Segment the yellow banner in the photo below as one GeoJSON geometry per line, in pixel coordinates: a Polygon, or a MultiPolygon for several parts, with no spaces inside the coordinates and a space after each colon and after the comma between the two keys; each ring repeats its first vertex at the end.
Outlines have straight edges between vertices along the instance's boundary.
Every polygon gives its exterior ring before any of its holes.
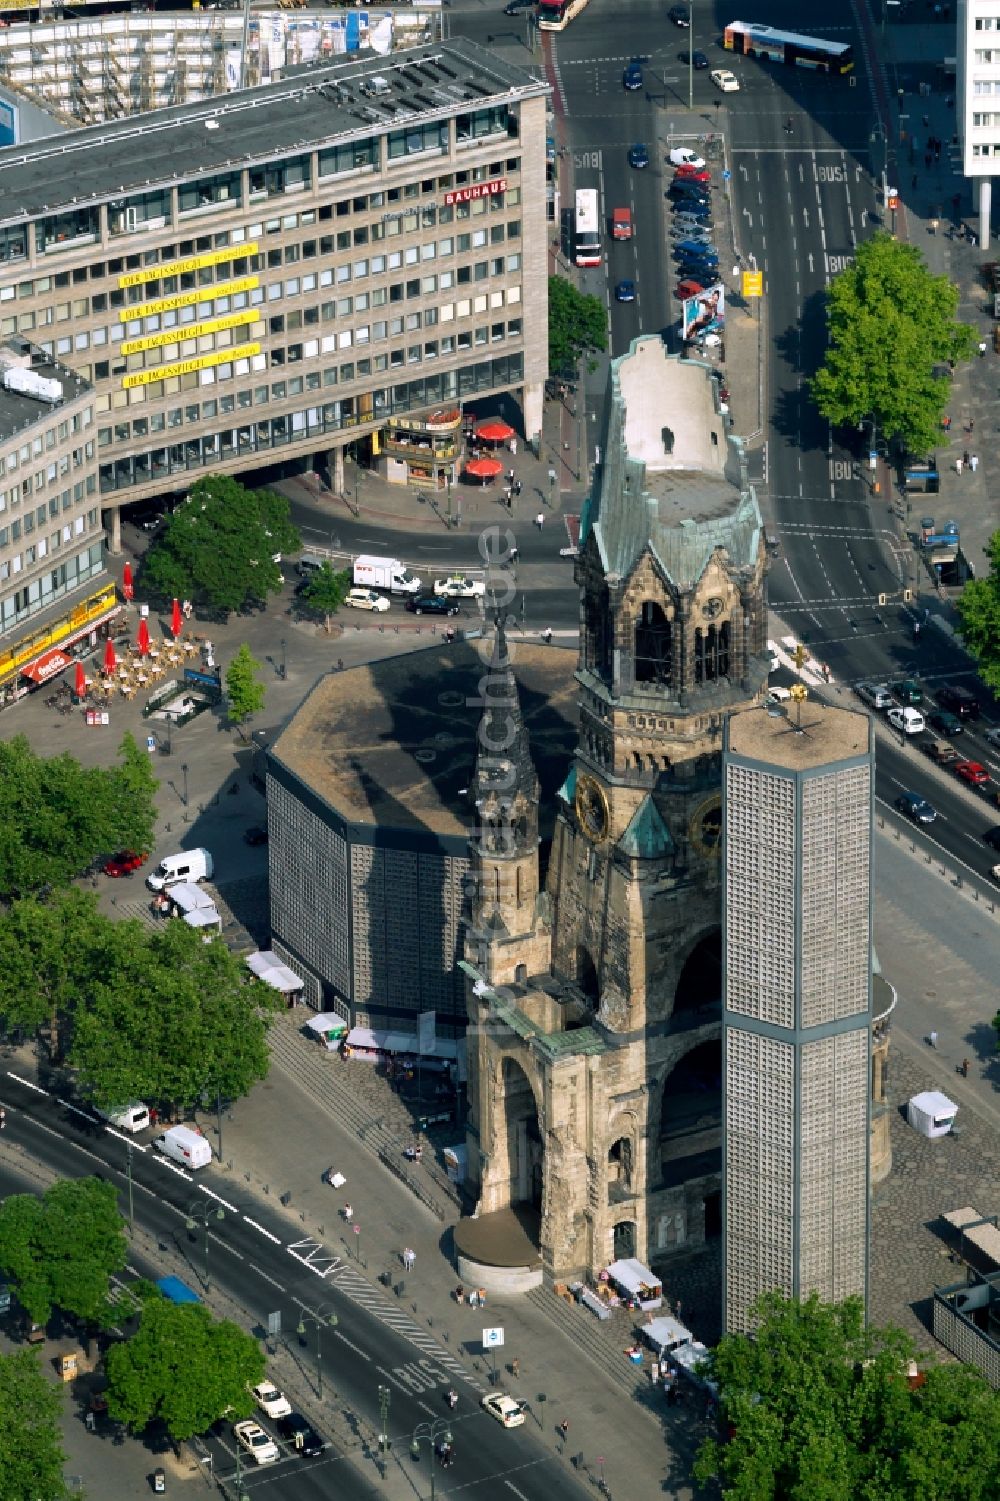
{"type": "Polygon", "coordinates": [[[0,653],[0,682],[5,682],[22,667],[53,646],[57,646],[69,636],[84,626],[96,623],[118,608],[116,587],[113,581],[87,596],[69,612],[40,631],[23,638],[12,647],[0,653]]]}
{"type": "Polygon", "coordinates": [[[122,382],[122,388],[127,390],[146,385],[175,376],[181,376],[202,369],[257,355],[261,348],[260,343],[248,343],[184,361],[155,367],[125,376],[122,382]]]}
{"type": "Polygon", "coordinates": [[[256,322],[259,318],[259,313],[253,309],[235,314],[176,327],[170,330],[141,338],[125,341],[121,346],[120,353],[126,356],[212,333],[256,322]]]}
{"type": "Polygon", "coordinates": [[[119,312],[119,322],[124,323],[140,318],[205,302],[211,302],[222,297],[257,289],[260,285],[258,276],[248,276],[213,286],[179,294],[136,305],[119,312]]]}
{"type": "MultiPolygon", "coordinates": [[[[228,261],[253,255],[258,252],[258,242],[249,242],[185,259],[169,262],[128,273],[118,278],[118,287],[122,289],[143,284],[150,281],[192,272],[228,261]]],[[[5,0],[0,0],[1,8],[5,0]]]]}
{"type": "Polygon", "coordinates": [[[746,298],[763,297],[763,271],[749,271],[743,270],[741,277],[741,285],[742,295],[746,298]]]}

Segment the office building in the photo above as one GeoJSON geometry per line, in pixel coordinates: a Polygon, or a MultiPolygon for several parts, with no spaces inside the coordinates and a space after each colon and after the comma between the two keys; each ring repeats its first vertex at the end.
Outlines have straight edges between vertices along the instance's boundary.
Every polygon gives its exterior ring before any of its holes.
{"type": "Polygon", "coordinates": [[[941,73],[935,84],[953,94],[956,105],[956,131],[961,153],[961,172],[972,182],[979,219],[980,242],[984,246],[989,245],[992,204],[992,178],[1000,164],[1000,9],[994,0],[957,0],[957,36],[948,25],[936,28],[945,54],[940,63],[941,73]]]}

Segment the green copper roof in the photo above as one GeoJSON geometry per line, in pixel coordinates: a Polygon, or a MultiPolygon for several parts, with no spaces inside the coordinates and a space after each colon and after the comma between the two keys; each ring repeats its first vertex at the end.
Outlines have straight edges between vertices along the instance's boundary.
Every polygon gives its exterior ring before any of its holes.
{"type": "Polygon", "coordinates": [[[641,859],[657,859],[673,852],[674,846],[670,833],[656,807],[651,796],[647,795],[634,814],[627,828],[619,841],[619,846],[626,855],[641,859]]]}
{"type": "Polygon", "coordinates": [[[575,799],[576,791],[577,769],[574,761],[571,766],[565,781],[559,790],[557,796],[571,806],[575,799]]]}

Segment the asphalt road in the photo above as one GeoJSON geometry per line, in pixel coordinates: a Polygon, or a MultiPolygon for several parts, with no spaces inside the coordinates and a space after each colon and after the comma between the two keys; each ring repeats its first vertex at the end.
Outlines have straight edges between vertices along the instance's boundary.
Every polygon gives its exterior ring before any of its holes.
{"type": "MultiPolygon", "coordinates": [[[[336,1495],[394,1497],[429,1488],[429,1454],[415,1466],[408,1451],[416,1427],[446,1419],[454,1434],[455,1460],[449,1471],[437,1471],[438,1495],[510,1495],[520,1501],[581,1497],[581,1488],[538,1438],[545,1411],[538,1403],[522,1429],[508,1433],[480,1409],[480,1398],[490,1389],[486,1382],[407,1314],[403,1299],[369,1281],[362,1271],[312,1239],[296,1235],[285,1218],[244,1195],[223,1175],[207,1168],[194,1176],[168,1161],[147,1142],[137,1142],[132,1151],[132,1190],[136,1219],[169,1252],[187,1262],[182,1276],[211,1306],[213,1289],[222,1291],[245,1312],[245,1322],[263,1338],[270,1314],[280,1311],[287,1349],[312,1393],[305,1410],[324,1434],[323,1416],[355,1433],[355,1442],[311,1460],[284,1454],[280,1462],[243,1472],[245,1489],[263,1496],[307,1501],[336,1495]],[[379,1474],[372,1439],[379,1430],[378,1386],[390,1387],[390,1453],[384,1480],[379,1474]],[[314,1319],[331,1313],[339,1322],[323,1336],[324,1403],[319,1402],[314,1319]],[[203,1215],[223,1209],[224,1220],[211,1222],[206,1263],[203,1215]],[[458,1408],[450,1413],[443,1398],[449,1386],[459,1393],[458,1408]],[[308,1331],[303,1341],[293,1334],[303,1310],[308,1331]],[[192,1233],[185,1226],[193,1207],[197,1226],[192,1233]]],[[[67,1106],[14,1072],[0,1074],[0,1100],[8,1111],[5,1148],[20,1148],[61,1177],[99,1174],[119,1186],[123,1213],[128,1211],[125,1139],[74,1106],[67,1106]]],[[[235,1477],[235,1444],[226,1424],[205,1439],[219,1477],[235,1477]]],[[[132,1274],[157,1277],[165,1270],[136,1257],[132,1274]]],[[[6,1191],[23,1191],[21,1181],[4,1184],[6,1191]]]]}

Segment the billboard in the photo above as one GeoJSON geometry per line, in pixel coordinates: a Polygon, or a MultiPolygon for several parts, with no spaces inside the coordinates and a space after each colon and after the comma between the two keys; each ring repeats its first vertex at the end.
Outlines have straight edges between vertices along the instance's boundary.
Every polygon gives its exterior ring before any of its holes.
{"type": "Polygon", "coordinates": [[[17,107],[7,101],[0,101],[0,147],[17,144],[20,138],[19,127],[19,116],[17,107]]]}
{"type": "Polygon", "coordinates": [[[721,283],[714,283],[708,287],[682,302],[682,337],[685,341],[705,332],[722,330],[725,319],[725,286],[721,283]]]}

